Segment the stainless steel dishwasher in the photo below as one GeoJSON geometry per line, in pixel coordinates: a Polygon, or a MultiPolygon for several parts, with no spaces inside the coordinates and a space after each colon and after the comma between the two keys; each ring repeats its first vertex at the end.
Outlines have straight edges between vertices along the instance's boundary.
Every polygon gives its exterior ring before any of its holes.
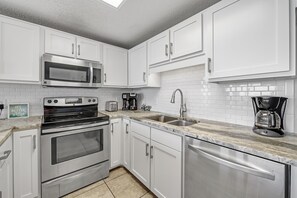
{"type": "Polygon", "coordinates": [[[194,138],[186,137],[185,152],[185,198],[288,198],[288,189],[287,184],[288,166],[258,157],[203,141],[194,138]]]}

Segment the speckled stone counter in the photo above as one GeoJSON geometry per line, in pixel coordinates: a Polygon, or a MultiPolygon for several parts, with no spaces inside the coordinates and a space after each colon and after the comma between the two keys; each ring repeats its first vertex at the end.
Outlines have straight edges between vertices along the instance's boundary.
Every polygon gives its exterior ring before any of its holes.
{"type": "Polygon", "coordinates": [[[26,130],[35,129],[40,128],[41,124],[41,116],[36,116],[34,117],[27,118],[21,119],[16,119],[4,120],[0,120],[0,146],[4,143],[7,138],[14,132],[26,130]]]}
{"type": "Polygon", "coordinates": [[[265,158],[275,161],[292,165],[297,166],[297,134],[286,134],[286,136],[281,138],[269,138],[258,135],[252,132],[252,128],[250,127],[218,122],[200,119],[195,119],[200,123],[185,127],[176,126],[147,119],[148,118],[145,117],[162,114],[157,112],[143,112],[139,111],[133,112],[126,111],[110,112],[101,111],[112,118],[119,118],[124,117],[139,121],[150,126],[163,130],[165,130],[178,135],[186,135],[220,145],[265,158]]]}

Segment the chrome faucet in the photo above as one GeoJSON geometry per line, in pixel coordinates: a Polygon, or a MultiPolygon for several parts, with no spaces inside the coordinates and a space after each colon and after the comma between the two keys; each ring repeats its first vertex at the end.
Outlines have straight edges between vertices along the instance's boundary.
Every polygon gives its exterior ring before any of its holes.
{"type": "Polygon", "coordinates": [[[183,95],[183,91],[182,93],[181,89],[177,89],[173,92],[172,97],[170,102],[173,103],[175,103],[175,96],[177,91],[179,91],[181,96],[181,100],[180,111],[180,117],[183,121],[185,118],[185,113],[187,112],[187,108],[186,105],[183,100],[184,100],[183,95]]]}

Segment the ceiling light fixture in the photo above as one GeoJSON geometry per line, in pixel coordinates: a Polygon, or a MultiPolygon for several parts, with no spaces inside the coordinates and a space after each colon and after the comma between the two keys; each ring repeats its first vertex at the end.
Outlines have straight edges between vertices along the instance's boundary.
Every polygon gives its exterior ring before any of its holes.
{"type": "Polygon", "coordinates": [[[116,8],[117,8],[122,4],[124,0],[101,0],[104,2],[116,8]]]}

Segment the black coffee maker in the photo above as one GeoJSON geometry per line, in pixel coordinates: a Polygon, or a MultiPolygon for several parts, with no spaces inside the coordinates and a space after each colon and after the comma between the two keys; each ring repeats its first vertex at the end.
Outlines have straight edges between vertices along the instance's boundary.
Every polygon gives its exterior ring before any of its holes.
{"type": "Polygon", "coordinates": [[[261,97],[252,97],[253,106],[255,115],[255,123],[253,129],[254,132],[261,135],[265,136],[274,137],[280,137],[284,136],[284,131],[283,120],[285,112],[287,101],[288,98],[282,97],[277,97],[263,96],[261,97]]]}
{"type": "Polygon", "coordinates": [[[138,109],[137,100],[137,96],[139,96],[135,93],[123,93],[122,96],[123,102],[123,106],[122,110],[136,110],[138,109]]]}

